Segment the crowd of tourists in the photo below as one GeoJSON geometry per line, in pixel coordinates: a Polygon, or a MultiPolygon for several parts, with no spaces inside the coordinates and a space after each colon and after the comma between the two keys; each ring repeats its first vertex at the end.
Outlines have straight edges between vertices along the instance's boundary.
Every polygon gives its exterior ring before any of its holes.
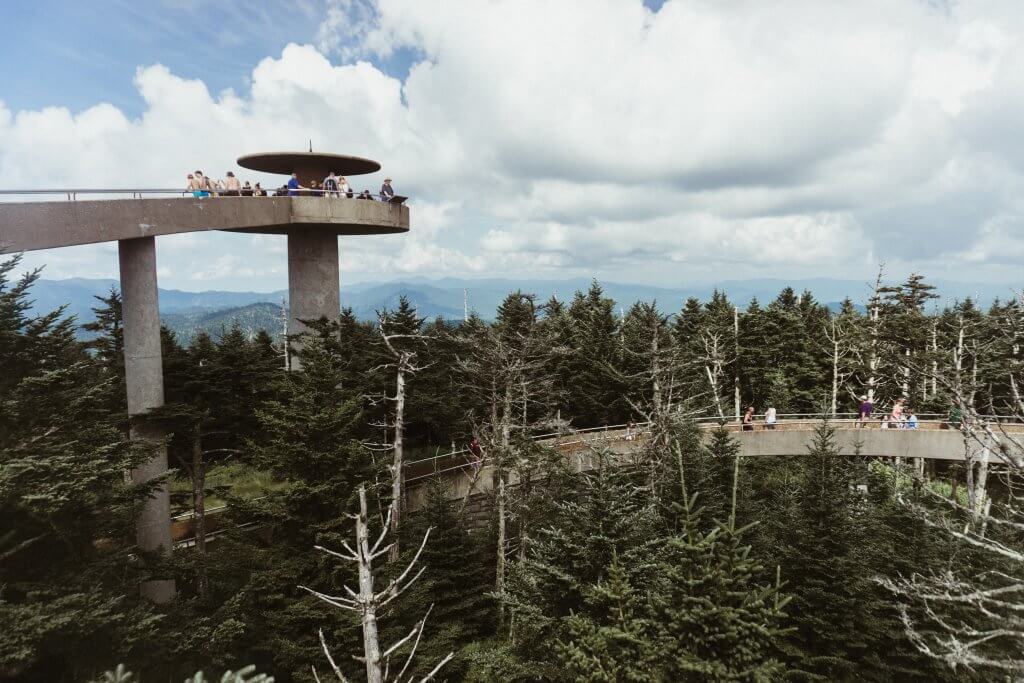
{"type": "MultiPolygon", "coordinates": [[[[901,398],[894,402],[891,411],[883,412],[877,419],[880,429],[918,429],[919,423],[918,417],[912,409],[905,405],[905,400],[901,398]]],[[[876,421],[875,412],[875,407],[872,400],[866,395],[860,398],[856,423],[858,428],[865,428],[876,421]]],[[[757,420],[754,406],[748,406],[742,417],[742,431],[753,431],[757,420]]],[[[778,421],[778,415],[775,407],[769,406],[764,413],[763,420],[764,427],[770,430],[774,429],[778,421]]]]}
{"type": "MultiPolygon", "coordinates": [[[[274,190],[272,196],[293,196],[340,197],[389,202],[395,197],[391,178],[385,178],[379,193],[373,195],[368,188],[356,193],[345,177],[332,172],[321,181],[313,180],[308,188],[300,184],[297,173],[293,173],[287,182],[274,190]]],[[[262,188],[260,183],[240,182],[233,172],[228,171],[224,180],[216,179],[206,175],[200,169],[188,174],[186,190],[196,198],[215,197],[268,196],[268,191],[262,188]]]]}
{"type": "MultiPolygon", "coordinates": [[[[881,429],[918,429],[918,417],[911,408],[905,405],[904,399],[900,398],[894,402],[891,410],[880,415],[878,421],[881,429]]],[[[867,427],[874,419],[874,408],[873,401],[866,395],[861,397],[858,412],[857,427],[867,427]]]]}

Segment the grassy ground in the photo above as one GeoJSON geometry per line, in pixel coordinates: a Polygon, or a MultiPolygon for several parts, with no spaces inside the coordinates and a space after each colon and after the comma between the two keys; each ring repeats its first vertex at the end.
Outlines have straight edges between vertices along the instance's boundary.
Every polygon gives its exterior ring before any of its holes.
{"type": "MultiPolygon", "coordinates": [[[[246,499],[250,499],[265,495],[268,491],[279,490],[287,487],[286,483],[273,480],[269,474],[242,463],[230,462],[213,468],[208,472],[206,482],[206,505],[207,509],[225,505],[225,495],[229,492],[233,495],[246,499]]],[[[171,480],[171,496],[178,513],[190,511],[191,507],[191,481],[185,478],[171,480]]]]}

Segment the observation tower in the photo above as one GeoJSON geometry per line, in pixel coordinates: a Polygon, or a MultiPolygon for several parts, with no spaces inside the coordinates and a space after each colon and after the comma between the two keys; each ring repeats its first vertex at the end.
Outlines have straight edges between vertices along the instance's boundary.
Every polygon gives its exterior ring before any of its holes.
{"type": "MultiPolygon", "coordinates": [[[[114,241],[118,243],[120,282],[123,304],[127,405],[129,416],[139,416],[164,404],[157,270],[156,238],[163,235],[193,232],[220,231],[286,235],[288,244],[289,334],[303,331],[302,319],[337,318],[340,312],[339,289],[338,236],[403,233],[409,231],[410,215],[400,196],[393,202],[371,201],[343,196],[230,196],[196,198],[180,189],[56,189],[48,190],[2,190],[0,195],[65,195],[65,200],[0,202],[0,252],[18,252],[114,241]],[[79,197],[105,195],[119,198],[86,200],[79,197]]],[[[332,171],[343,177],[379,171],[380,163],[359,157],[307,152],[275,152],[243,156],[236,161],[241,167],[271,173],[296,174],[303,188],[320,181],[332,171]]],[[[136,541],[143,551],[169,552],[171,547],[169,494],[165,485],[145,504],[136,521],[136,541]]],[[[152,445],[153,458],[130,473],[134,482],[145,482],[167,471],[167,454],[162,430],[133,420],[131,439],[152,445]]],[[[144,596],[159,603],[172,599],[176,591],[173,580],[146,581],[141,588],[144,596]]]]}

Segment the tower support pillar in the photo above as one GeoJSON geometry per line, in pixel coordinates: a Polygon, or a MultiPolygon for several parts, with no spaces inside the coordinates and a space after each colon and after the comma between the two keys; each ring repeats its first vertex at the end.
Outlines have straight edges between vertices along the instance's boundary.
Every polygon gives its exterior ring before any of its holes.
{"type": "MultiPolygon", "coordinates": [[[[288,272],[290,312],[288,326],[289,335],[298,334],[307,329],[302,320],[314,320],[324,316],[334,322],[340,314],[338,239],[334,232],[298,228],[288,232],[288,272]]],[[[291,369],[299,369],[300,364],[296,358],[291,359],[291,369]]]]}
{"type": "MultiPolygon", "coordinates": [[[[125,371],[128,413],[130,417],[138,416],[164,404],[164,398],[155,242],[154,236],[119,241],[120,284],[123,302],[125,371]]],[[[146,552],[170,553],[172,546],[169,491],[165,482],[156,489],[143,506],[136,520],[136,540],[139,547],[146,552]]],[[[132,425],[131,440],[145,445],[152,457],[131,471],[132,483],[144,483],[164,474],[167,469],[167,454],[163,430],[150,425],[132,425]]],[[[146,580],[141,587],[142,596],[158,603],[168,602],[176,596],[175,580],[146,580]]]]}

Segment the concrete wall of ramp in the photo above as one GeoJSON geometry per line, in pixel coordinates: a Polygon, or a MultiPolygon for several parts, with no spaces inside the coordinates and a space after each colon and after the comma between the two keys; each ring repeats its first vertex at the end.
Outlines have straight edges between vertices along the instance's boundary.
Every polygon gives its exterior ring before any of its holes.
{"type": "MultiPolygon", "coordinates": [[[[837,429],[835,433],[837,445],[841,453],[858,453],[871,457],[891,457],[945,460],[962,460],[964,456],[964,437],[959,431],[947,429],[890,430],[870,429],[837,429]]],[[[737,432],[732,435],[739,443],[742,455],[748,457],[791,455],[806,453],[814,433],[810,430],[765,430],[753,432],[737,432]]]]}

